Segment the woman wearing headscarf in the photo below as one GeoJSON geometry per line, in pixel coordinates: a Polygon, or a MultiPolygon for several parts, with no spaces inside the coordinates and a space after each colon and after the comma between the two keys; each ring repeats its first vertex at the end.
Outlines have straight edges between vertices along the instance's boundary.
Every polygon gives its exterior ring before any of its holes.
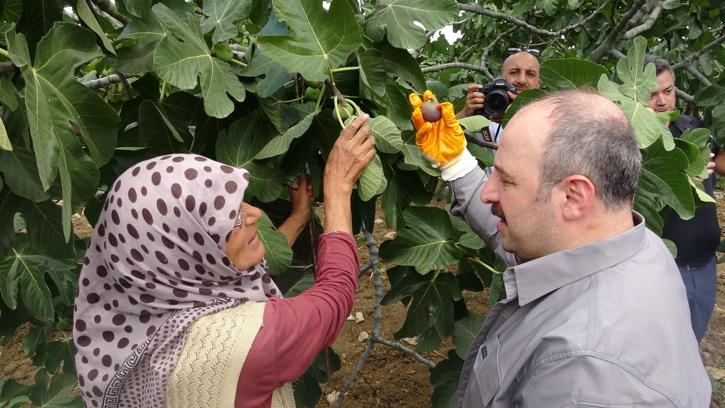
{"type": "MultiPolygon", "coordinates": [[[[312,288],[297,297],[284,300],[266,271],[265,250],[255,228],[262,211],[241,201],[251,176],[244,169],[236,169],[193,154],[176,154],[151,159],[130,168],[112,185],[92,237],[80,276],[74,311],[74,337],[79,386],[86,407],[294,407],[290,383],[303,373],[317,353],[334,342],[352,308],[359,266],[356,245],[352,237],[350,198],[354,183],[374,155],[374,141],[363,115],[342,131],[329,156],[324,173],[324,232],[318,245],[316,282],[312,288]]],[[[292,242],[298,229],[294,223],[284,228],[292,242]]],[[[306,190],[306,179],[300,179],[298,188],[306,190]]]]}

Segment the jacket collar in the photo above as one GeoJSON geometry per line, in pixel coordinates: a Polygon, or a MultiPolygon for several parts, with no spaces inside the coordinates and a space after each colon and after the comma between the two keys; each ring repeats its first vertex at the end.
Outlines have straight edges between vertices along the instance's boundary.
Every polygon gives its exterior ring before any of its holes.
{"type": "Polygon", "coordinates": [[[633,211],[633,219],[635,226],[631,229],[615,236],[580,247],[564,250],[511,267],[515,279],[519,305],[523,306],[547,294],[576,281],[613,266],[631,257],[640,251],[644,241],[646,230],[644,219],[641,215],[633,211]]]}

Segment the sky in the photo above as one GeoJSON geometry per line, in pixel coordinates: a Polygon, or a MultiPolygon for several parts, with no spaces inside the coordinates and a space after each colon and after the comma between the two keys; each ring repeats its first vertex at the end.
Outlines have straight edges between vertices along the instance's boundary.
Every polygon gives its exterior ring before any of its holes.
{"type": "Polygon", "coordinates": [[[457,40],[463,36],[460,32],[453,32],[453,26],[449,25],[439,30],[432,36],[431,40],[434,41],[441,35],[445,35],[444,36],[450,45],[457,40]]]}

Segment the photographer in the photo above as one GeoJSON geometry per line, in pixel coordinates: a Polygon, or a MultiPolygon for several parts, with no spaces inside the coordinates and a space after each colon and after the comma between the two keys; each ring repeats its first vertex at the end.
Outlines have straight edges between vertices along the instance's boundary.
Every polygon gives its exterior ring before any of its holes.
{"type": "MultiPolygon", "coordinates": [[[[508,91],[509,100],[513,101],[518,93],[528,89],[536,89],[540,87],[540,66],[538,58],[539,51],[534,49],[524,50],[517,48],[509,48],[510,55],[503,61],[501,73],[504,80],[515,88],[516,93],[508,91]]],[[[483,113],[486,97],[482,91],[484,87],[479,84],[469,84],[465,107],[456,115],[457,119],[483,113]]],[[[489,116],[492,122],[483,132],[483,140],[497,144],[503,133],[503,128],[500,124],[503,114],[489,116]]]]}

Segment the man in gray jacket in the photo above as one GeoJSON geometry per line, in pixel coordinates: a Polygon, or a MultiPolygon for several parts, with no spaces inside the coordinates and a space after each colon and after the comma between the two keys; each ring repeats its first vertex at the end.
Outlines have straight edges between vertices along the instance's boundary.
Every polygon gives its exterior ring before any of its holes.
{"type": "Polygon", "coordinates": [[[629,122],[619,107],[600,95],[582,90],[553,94],[524,108],[510,121],[495,160],[495,170],[488,179],[465,147],[458,158],[439,165],[456,198],[450,211],[464,219],[509,266],[504,275],[506,298],[494,306],[471,347],[462,370],[455,402],[456,407],[708,407],[712,389],[691,330],[685,290],[672,256],[659,238],[646,228],[643,217],[632,210],[633,195],[640,171],[641,156],[629,122]]]}

